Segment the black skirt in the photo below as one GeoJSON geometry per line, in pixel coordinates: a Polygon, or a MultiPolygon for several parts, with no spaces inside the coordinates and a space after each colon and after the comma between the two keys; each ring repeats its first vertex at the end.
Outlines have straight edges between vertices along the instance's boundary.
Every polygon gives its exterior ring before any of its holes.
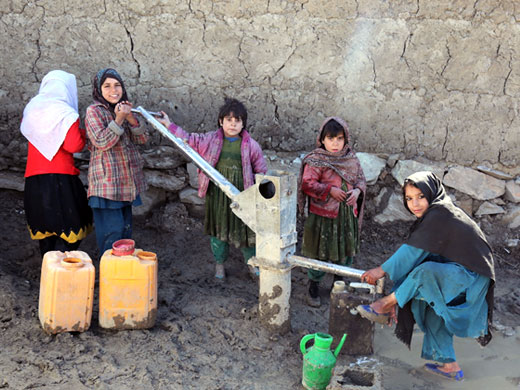
{"type": "Polygon", "coordinates": [[[92,230],[92,213],[87,201],[87,195],[82,183],[77,175],[59,174],[43,174],[27,177],[25,181],[24,204],[28,226],[32,239],[39,240],[55,235],[70,243],[74,243],[85,238],[92,230]]]}

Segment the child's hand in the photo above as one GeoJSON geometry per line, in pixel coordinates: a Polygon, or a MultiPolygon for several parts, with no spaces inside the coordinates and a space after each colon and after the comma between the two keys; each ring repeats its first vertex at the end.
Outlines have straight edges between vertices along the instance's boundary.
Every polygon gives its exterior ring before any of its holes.
{"type": "Polygon", "coordinates": [[[131,102],[126,101],[122,101],[117,104],[116,103],[115,110],[116,118],[115,120],[118,125],[122,125],[122,123],[126,120],[133,126],[137,125],[138,123],[131,111],[132,107],[133,107],[131,102]]]}
{"type": "Polygon", "coordinates": [[[330,191],[330,196],[334,199],[340,202],[346,201],[345,200],[347,196],[347,193],[339,188],[335,187],[332,187],[330,191]]]}
{"type": "Polygon", "coordinates": [[[350,190],[347,192],[348,198],[347,196],[346,204],[350,206],[354,206],[356,203],[359,196],[361,192],[362,191],[357,188],[350,190]]]}
{"type": "Polygon", "coordinates": [[[162,117],[156,119],[167,128],[170,126],[171,122],[169,119],[168,115],[163,111],[160,111],[160,112],[162,115],[162,117]]]}
{"type": "Polygon", "coordinates": [[[361,282],[365,282],[370,284],[375,285],[377,280],[378,280],[385,276],[385,271],[383,270],[381,266],[375,268],[373,268],[364,272],[361,276],[361,282]]]}

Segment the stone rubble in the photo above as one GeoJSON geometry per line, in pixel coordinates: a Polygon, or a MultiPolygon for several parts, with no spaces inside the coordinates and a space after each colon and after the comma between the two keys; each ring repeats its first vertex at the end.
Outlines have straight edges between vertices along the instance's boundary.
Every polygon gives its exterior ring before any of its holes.
{"type": "MultiPolygon", "coordinates": [[[[500,179],[482,172],[482,169],[474,169],[457,165],[448,166],[438,162],[430,162],[424,159],[416,160],[399,160],[396,154],[388,156],[359,152],[358,155],[368,181],[367,208],[371,210],[375,221],[380,224],[396,221],[411,221],[415,218],[404,208],[400,187],[406,176],[416,171],[431,170],[441,177],[453,202],[471,216],[478,218],[489,218],[512,229],[517,229],[520,225],[520,178],[500,179]]],[[[193,214],[199,216],[204,216],[204,200],[197,196],[197,167],[182,156],[171,147],[162,146],[156,149],[144,151],[145,175],[150,188],[147,192],[141,195],[144,204],[133,211],[137,215],[146,215],[154,208],[177,199],[193,214]]],[[[279,153],[269,150],[264,151],[270,170],[282,170],[298,176],[304,152],[279,153]]],[[[24,187],[23,170],[1,170],[0,175],[0,188],[21,191],[24,187]]],[[[74,155],[80,163],[80,178],[86,185],[86,171],[88,167],[88,155],[84,153],[74,155]]]]}

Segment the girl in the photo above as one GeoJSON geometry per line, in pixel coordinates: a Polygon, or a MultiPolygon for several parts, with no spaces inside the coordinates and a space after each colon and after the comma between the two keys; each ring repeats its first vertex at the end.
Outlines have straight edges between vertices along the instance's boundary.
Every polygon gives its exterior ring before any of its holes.
{"type": "Polygon", "coordinates": [[[424,333],[422,358],[436,361],[442,364],[427,363],[424,367],[426,371],[451,380],[461,381],[465,376],[456,360],[453,344],[453,335],[478,338],[479,344],[486,345],[491,339],[488,326],[492,318],[494,279],[494,262],[491,249],[479,227],[462,210],[455,206],[447,195],[439,179],[432,172],[417,172],[406,179],[403,186],[404,206],[418,218],[411,228],[408,241],[400,247],[394,255],[380,266],[365,272],[361,280],[373,284],[386,273],[394,283],[393,293],[369,305],[358,306],[358,311],[364,317],[380,323],[390,323],[392,319],[397,323],[396,336],[409,346],[415,321],[424,333]],[[398,305],[398,322],[395,314],[398,305]]]}
{"type": "MultiPolygon", "coordinates": [[[[260,146],[249,134],[246,130],[247,124],[247,111],[244,104],[235,99],[226,98],[224,105],[220,108],[218,116],[218,130],[206,134],[188,133],[178,126],[170,121],[167,115],[162,111],[163,117],[159,120],[172,134],[183,139],[235,186],[240,191],[247,189],[254,184],[254,174],[259,173],[264,173],[268,170],[260,146]]],[[[253,232],[237,217],[233,214],[230,208],[230,199],[199,169],[199,186],[198,193],[201,198],[206,197],[204,230],[210,237],[211,248],[216,262],[215,278],[224,279],[225,275],[224,263],[229,255],[229,243],[241,248],[246,263],[255,253],[255,237],[253,232]]],[[[249,269],[256,277],[259,271],[250,265],[249,269]]]]}
{"type": "MultiPolygon", "coordinates": [[[[299,182],[298,204],[300,213],[304,212],[306,197],[309,196],[309,216],[305,222],[302,249],[303,255],[310,258],[322,260],[344,265],[350,265],[359,249],[359,233],[363,216],[366,182],[364,174],[359,161],[350,145],[350,139],[347,124],[340,118],[332,117],[326,119],[321,126],[317,139],[317,148],[304,157],[300,173],[299,182]]],[[[319,283],[325,272],[308,269],[308,276],[310,280],[307,302],[310,306],[319,307],[321,303],[319,295],[319,283]]]]}
{"type": "Polygon", "coordinates": [[[92,231],[92,212],[88,206],[86,192],[78,176],[80,171],[74,166],[73,153],[81,151],[86,143],[85,130],[79,128],[78,102],[76,80],[75,76],[60,70],[53,70],[43,78],[38,94],[29,102],[24,110],[21,131],[29,142],[25,176],[24,204],[29,231],[32,239],[39,241],[41,255],[53,250],[68,251],[77,249],[81,241],[92,231]]]}
{"type": "Polygon", "coordinates": [[[89,205],[93,208],[96,236],[97,242],[101,255],[112,246],[113,242],[123,238],[131,238],[132,232],[132,207],[142,204],[140,194],[147,189],[143,173],[143,160],[136,145],[145,143],[148,137],[138,120],[131,112],[132,105],[128,100],[127,93],[122,78],[114,69],[106,68],[99,71],[95,76],[93,82],[93,95],[94,103],[87,108],[85,121],[89,140],[90,160],[88,175],[89,185],[88,189],[89,205]]]}

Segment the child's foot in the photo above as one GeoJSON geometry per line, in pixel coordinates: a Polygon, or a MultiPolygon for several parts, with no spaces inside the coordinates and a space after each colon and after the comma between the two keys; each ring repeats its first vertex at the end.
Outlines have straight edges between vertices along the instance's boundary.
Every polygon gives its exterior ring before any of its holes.
{"type": "Polygon", "coordinates": [[[225,278],[225,272],[224,265],[222,264],[216,264],[215,271],[215,278],[222,280],[225,278]]]}
{"type": "Polygon", "coordinates": [[[309,294],[307,297],[307,304],[312,307],[320,307],[321,305],[321,300],[319,294],[319,282],[311,280],[309,284],[309,294]]]}
{"type": "Polygon", "coordinates": [[[446,363],[441,365],[434,363],[426,363],[423,368],[428,372],[447,379],[457,381],[462,381],[464,378],[464,374],[462,370],[455,361],[455,364],[451,363],[446,363]]]}
{"type": "Polygon", "coordinates": [[[248,265],[249,274],[253,280],[257,280],[259,278],[260,272],[258,267],[250,265],[248,265]]]}
{"type": "Polygon", "coordinates": [[[396,298],[395,293],[393,293],[389,295],[379,299],[372,303],[370,306],[375,312],[380,313],[390,313],[397,303],[397,299],[396,298]]]}

